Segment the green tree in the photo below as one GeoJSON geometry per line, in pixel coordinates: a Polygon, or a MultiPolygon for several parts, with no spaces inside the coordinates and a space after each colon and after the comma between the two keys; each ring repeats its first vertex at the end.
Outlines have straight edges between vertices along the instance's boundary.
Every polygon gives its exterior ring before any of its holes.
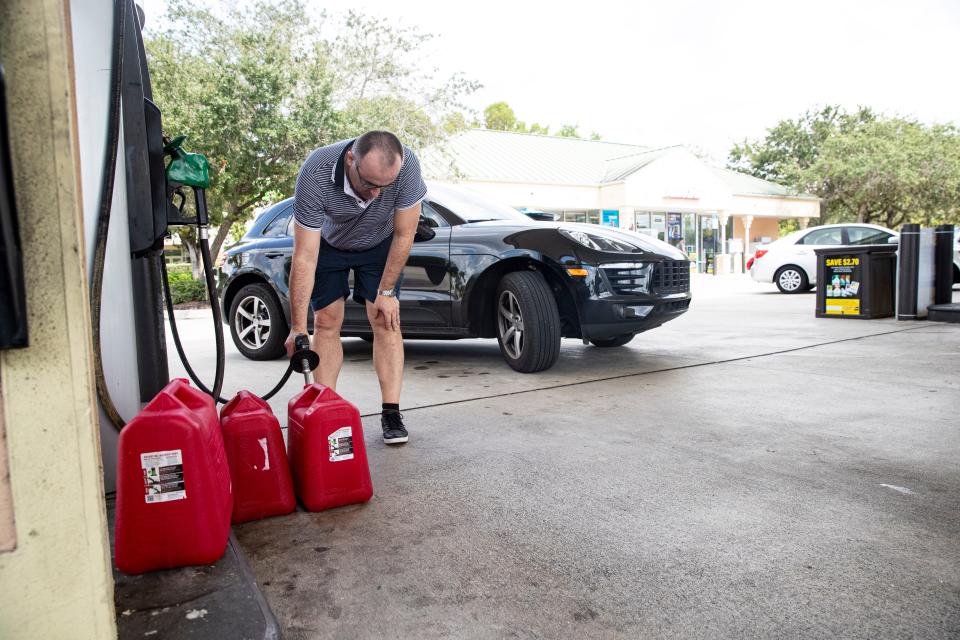
{"type": "Polygon", "coordinates": [[[954,126],[926,126],[915,121],[899,118],[885,118],[865,123],[850,130],[837,133],[824,140],[815,159],[801,174],[801,182],[809,190],[823,197],[826,208],[834,219],[880,224],[893,229],[907,222],[928,224],[960,222],[960,138],[954,126]]]}
{"type": "Polygon", "coordinates": [[[777,182],[789,186],[798,186],[801,181],[801,175],[817,158],[822,144],[835,133],[849,130],[861,124],[875,120],[877,115],[869,108],[861,107],[852,113],[848,113],[839,106],[827,106],[817,110],[809,110],[796,119],[783,120],[767,131],[767,135],[762,140],[746,141],[733,147],[729,155],[728,166],[766,180],[777,182]]]}
{"type": "MultiPolygon", "coordinates": [[[[333,87],[325,46],[312,39],[313,31],[302,5],[295,0],[274,3],[258,2],[246,11],[235,8],[223,17],[186,0],[172,0],[168,7],[169,22],[145,40],[156,102],[163,112],[165,132],[169,135],[188,135],[187,148],[205,153],[211,161],[211,187],[207,193],[212,225],[220,228],[212,243],[211,254],[216,256],[234,224],[250,217],[255,208],[292,192],[297,169],[307,150],[325,141],[332,141],[344,132],[344,122],[330,101],[333,87]]],[[[197,270],[195,230],[183,229],[179,234],[197,270]]]]}
{"type": "Polygon", "coordinates": [[[434,37],[414,27],[398,27],[386,18],[376,18],[350,10],[330,45],[330,57],[337,62],[330,67],[333,74],[333,101],[342,111],[350,135],[357,135],[373,128],[391,130],[413,149],[421,149],[467,127],[461,112],[466,109],[462,99],[480,87],[479,83],[469,80],[459,73],[439,79],[422,64],[420,49],[434,37]]]}
{"type": "Polygon", "coordinates": [[[578,138],[580,137],[578,131],[577,132],[578,125],[568,124],[563,124],[558,131],[556,135],[560,137],[567,137],[578,138]]]}
{"type": "Polygon", "coordinates": [[[517,124],[517,119],[513,110],[506,102],[497,102],[490,105],[484,109],[484,124],[487,129],[503,131],[514,131],[517,124]]]}
{"type": "Polygon", "coordinates": [[[799,192],[811,193],[823,199],[822,222],[852,221],[871,222],[894,228],[905,222],[959,222],[957,204],[960,197],[960,137],[954,125],[927,126],[910,119],[882,116],[864,106],[850,113],[837,106],[829,106],[818,110],[808,111],[796,120],[784,120],[769,130],[763,139],[743,142],[732,149],[727,163],[730,167],[785,185],[799,192]]]}
{"type": "MultiPolygon", "coordinates": [[[[311,149],[374,128],[392,130],[416,150],[466,125],[452,116],[461,110],[460,98],[478,87],[458,74],[439,79],[416,72],[418,47],[430,37],[416,30],[391,28],[386,21],[351,12],[333,30],[337,35],[322,38],[318,22],[328,26],[325,13],[312,18],[300,0],[258,0],[215,12],[187,0],[169,0],[167,16],[145,40],[156,102],[163,112],[165,133],[188,136],[187,149],[205,153],[211,161],[211,185],[208,196],[212,225],[220,227],[210,249],[215,257],[235,224],[249,219],[257,207],[292,194],[299,167],[311,149]]],[[[197,270],[195,230],[185,229],[179,233],[197,270]]]]}

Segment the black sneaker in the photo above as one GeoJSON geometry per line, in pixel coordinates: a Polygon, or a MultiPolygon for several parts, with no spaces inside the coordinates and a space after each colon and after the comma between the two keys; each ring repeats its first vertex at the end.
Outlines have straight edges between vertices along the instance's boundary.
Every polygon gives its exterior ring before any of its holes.
{"type": "Polygon", "coordinates": [[[386,411],[381,414],[381,423],[383,431],[383,441],[387,444],[393,444],[406,443],[408,440],[408,433],[403,423],[402,416],[398,411],[386,411]]]}

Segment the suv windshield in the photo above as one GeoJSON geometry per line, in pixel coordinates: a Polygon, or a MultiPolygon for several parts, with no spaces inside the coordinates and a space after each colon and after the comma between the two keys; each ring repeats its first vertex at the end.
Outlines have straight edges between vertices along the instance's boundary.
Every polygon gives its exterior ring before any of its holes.
{"type": "Polygon", "coordinates": [[[430,185],[427,197],[451,211],[466,222],[476,222],[490,220],[514,220],[530,222],[528,217],[513,208],[488,199],[464,188],[456,188],[439,185],[430,185]]]}

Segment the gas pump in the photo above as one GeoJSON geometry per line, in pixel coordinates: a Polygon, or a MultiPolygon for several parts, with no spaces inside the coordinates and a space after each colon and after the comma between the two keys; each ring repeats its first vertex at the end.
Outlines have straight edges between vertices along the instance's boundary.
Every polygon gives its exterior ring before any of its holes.
{"type": "MultiPolygon", "coordinates": [[[[142,36],[144,16],[133,0],[118,0],[115,4],[107,141],[99,203],[91,289],[93,337],[98,396],[110,420],[119,431],[124,424],[110,397],[103,370],[100,332],[104,268],[121,126],[123,130],[133,302],[137,312],[134,318],[141,403],[149,401],[169,382],[162,301],[165,297],[169,321],[179,356],[194,383],[217,402],[225,404],[228,400],[220,396],[224,372],[224,352],[221,310],[218,303],[208,239],[209,220],[205,191],[209,186],[209,172],[206,157],[183,151],[184,136],[164,139],[161,110],[152,102],[152,90],[142,36]],[[163,255],[163,244],[171,226],[196,224],[199,234],[202,260],[216,334],[217,366],[212,388],[205,386],[190,366],[178,335],[163,255]],[[194,215],[185,215],[191,196],[194,215]]],[[[268,399],[277,393],[308,357],[298,351],[279,383],[261,398],[268,399]]]]}

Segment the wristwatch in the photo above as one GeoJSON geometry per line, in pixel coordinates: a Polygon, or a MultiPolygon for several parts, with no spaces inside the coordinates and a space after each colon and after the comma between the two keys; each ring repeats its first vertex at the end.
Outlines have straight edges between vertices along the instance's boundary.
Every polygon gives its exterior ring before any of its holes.
{"type": "Polygon", "coordinates": [[[378,291],[378,295],[385,297],[396,297],[396,293],[395,289],[389,289],[385,290],[380,290],[378,291]]]}

